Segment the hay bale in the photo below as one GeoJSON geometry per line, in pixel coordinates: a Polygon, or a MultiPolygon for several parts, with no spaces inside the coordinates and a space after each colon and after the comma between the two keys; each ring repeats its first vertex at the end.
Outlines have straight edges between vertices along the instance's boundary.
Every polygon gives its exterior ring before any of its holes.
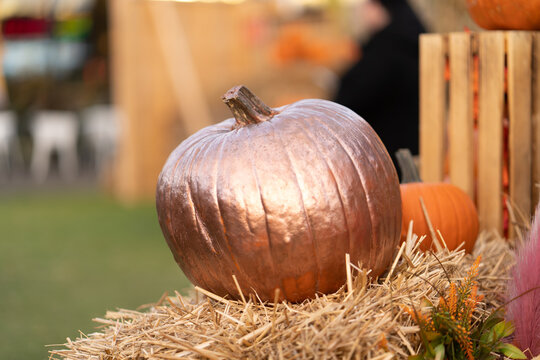
{"type": "Polygon", "coordinates": [[[107,313],[105,317],[93,320],[102,325],[100,332],[84,335],[73,341],[68,338],[62,348],[51,351],[51,359],[169,359],[192,358],[227,359],[239,358],[262,359],[381,359],[403,358],[416,353],[420,345],[418,328],[402,310],[400,304],[417,305],[424,296],[434,301],[439,297],[433,287],[445,292],[449,285],[443,266],[453,282],[464,277],[478,253],[483,255],[478,278],[480,292],[486,297],[474,317],[483,318],[489,310],[500,305],[505,292],[509,269],[514,264],[514,254],[504,239],[484,234],[480,236],[473,255],[467,255],[461,250],[452,251],[444,250],[435,255],[418,252],[414,235],[400,248],[392,267],[384,277],[370,282],[369,273],[350,263],[347,284],[335,293],[297,304],[286,303],[262,304],[256,297],[233,302],[196,287],[191,296],[163,296],[159,302],[139,311],[123,309],[107,313]]]}

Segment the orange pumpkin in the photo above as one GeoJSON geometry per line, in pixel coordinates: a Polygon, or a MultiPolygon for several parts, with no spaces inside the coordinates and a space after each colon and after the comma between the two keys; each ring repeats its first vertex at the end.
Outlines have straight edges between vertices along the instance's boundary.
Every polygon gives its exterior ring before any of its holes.
{"type": "Polygon", "coordinates": [[[421,207],[420,198],[423,199],[426,209],[435,231],[440,231],[447,246],[450,250],[456,249],[461,243],[465,242],[464,248],[466,252],[471,253],[477,238],[479,226],[477,212],[473,202],[463,191],[454,185],[443,183],[418,183],[401,184],[402,210],[402,227],[401,240],[405,241],[410,220],[413,220],[413,229],[414,233],[428,236],[419,247],[424,251],[433,247],[430,232],[421,207]]]}
{"type": "Polygon", "coordinates": [[[488,30],[540,30],[540,0],[467,0],[467,6],[472,19],[481,27],[488,30]]]}
{"type": "Polygon", "coordinates": [[[410,221],[413,220],[413,232],[420,236],[427,235],[420,247],[423,251],[431,249],[433,244],[430,232],[421,204],[420,199],[424,202],[426,210],[435,232],[439,230],[449,250],[455,249],[464,242],[464,248],[467,253],[471,252],[477,239],[479,228],[478,214],[474,203],[466,193],[456,186],[445,183],[421,183],[411,156],[407,149],[405,155],[401,149],[396,155],[402,170],[404,181],[412,182],[400,184],[402,203],[402,221],[401,242],[405,241],[410,221]]]}

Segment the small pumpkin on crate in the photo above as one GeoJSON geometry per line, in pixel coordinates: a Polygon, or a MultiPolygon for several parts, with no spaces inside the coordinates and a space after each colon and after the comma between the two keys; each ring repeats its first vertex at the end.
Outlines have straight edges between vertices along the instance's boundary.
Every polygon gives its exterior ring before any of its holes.
{"type": "Polygon", "coordinates": [[[488,30],[540,30],[540,0],[467,0],[467,8],[473,20],[481,27],[488,30]]]}
{"type": "Polygon", "coordinates": [[[422,183],[409,149],[400,149],[395,155],[402,173],[402,184],[400,185],[402,202],[402,223],[401,242],[405,241],[410,221],[413,220],[413,230],[417,235],[428,235],[419,247],[424,251],[440,246],[438,236],[435,232],[439,230],[448,249],[454,250],[463,242],[465,251],[470,254],[478,237],[479,225],[477,210],[473,202],[466,193],[456,186],[446,183],[422,183]],[[433,243],[433,237],[437,238],[437,242],[433,243]]]}
{"type": "Polygon", "coordinates": [[[326,100],[306,99],[278,108],[270,108],[244,86],[231,88],[223,97],[234,117],[201,130],[183,142],[172,152],[159,177],[156,199],[159,222],[167,242],[178,264],[193,283],[218,295],[236,298],[255,293],[263,300],[273,301],[278,289],[281,299],[297,302],[320,293],[334,292],[346,282],[346,254],[350,254],[350,261],[372,269],[372,276],[378,276],[389,266],[398,243],[401,226],[401,203],[398,177],[389,154],[372,128],[359,116],[345,107],[326,100]]]}

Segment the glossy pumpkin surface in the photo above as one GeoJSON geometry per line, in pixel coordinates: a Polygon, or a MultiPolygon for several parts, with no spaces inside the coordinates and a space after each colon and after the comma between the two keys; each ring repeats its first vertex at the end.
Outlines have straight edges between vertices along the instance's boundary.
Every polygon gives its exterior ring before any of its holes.
{"type": "Polygon", "coordinates": [[[467,0],[467,6],[472,19],[481,27],[488,30],[540,30],[540,0],[467,0]]]}
{"type": "Polygon", "coordinates": [[[157,188],[157,208],[159,221],[167,242],[178,264],[193,283],[222,296],[237,298],[239,294],[232,278],[234,273],[244,294],[256,293],[264,300],[273,301],[276,288],[282,297],[295,302],[314,296],[317,292],[328,293],[336,290],[345,283],[345,254],[350,253],[352,264],[360,262],[378,276],[386,269],[398,244],[401,225],[400,191],[396,171],[384,146],[370,126],[356,114],[343,106],[325,100],[304,100],[276,109],[266,107],[244,87],[235,87],[223,97],[235,117],[201,130],[180,144],[169,157],[160,175],[157,188]]]}
{"type": "Polygon", "coordinates": [[[466,243],[463,248],[469,253],[472,251],[478,235],[479,225],[477,210],[474,204],[467,194],[454,185],[443,183],[426,183],[414,182],[401,185],[402,207],[403,214],[401,240],[405,241],[410,220],[413,220],[413,232],[420,236],[427,235],[420,247],[424,251],[430,249],[432,245],[430,231],[420,203],[420,198],[423,199],[426,209],[435,231],[440,231],[449,250],[456,249],[462,242],[466,243]]]}

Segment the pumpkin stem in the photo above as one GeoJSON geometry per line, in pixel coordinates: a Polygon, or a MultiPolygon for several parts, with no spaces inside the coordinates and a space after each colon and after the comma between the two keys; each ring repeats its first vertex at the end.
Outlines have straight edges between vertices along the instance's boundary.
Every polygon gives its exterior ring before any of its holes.
{"type": "Polygon", "coordinates": [[[411,153],[409,149],[399,149],[395,154],[401,173],[402,179],[402,183],[421,182],[421,179],[419,175],[418,169],[414,161],[411,153]]]}
{"type": "Polygon", "coordinates": [[[232,88],[225,93],[222,98],[223,102],[228,106],[236,120],[236,128],[242,127],[247,125],[260,123],[271,119],[277,112],[265,104],[245,86],[241,85],[232,88]]]}

